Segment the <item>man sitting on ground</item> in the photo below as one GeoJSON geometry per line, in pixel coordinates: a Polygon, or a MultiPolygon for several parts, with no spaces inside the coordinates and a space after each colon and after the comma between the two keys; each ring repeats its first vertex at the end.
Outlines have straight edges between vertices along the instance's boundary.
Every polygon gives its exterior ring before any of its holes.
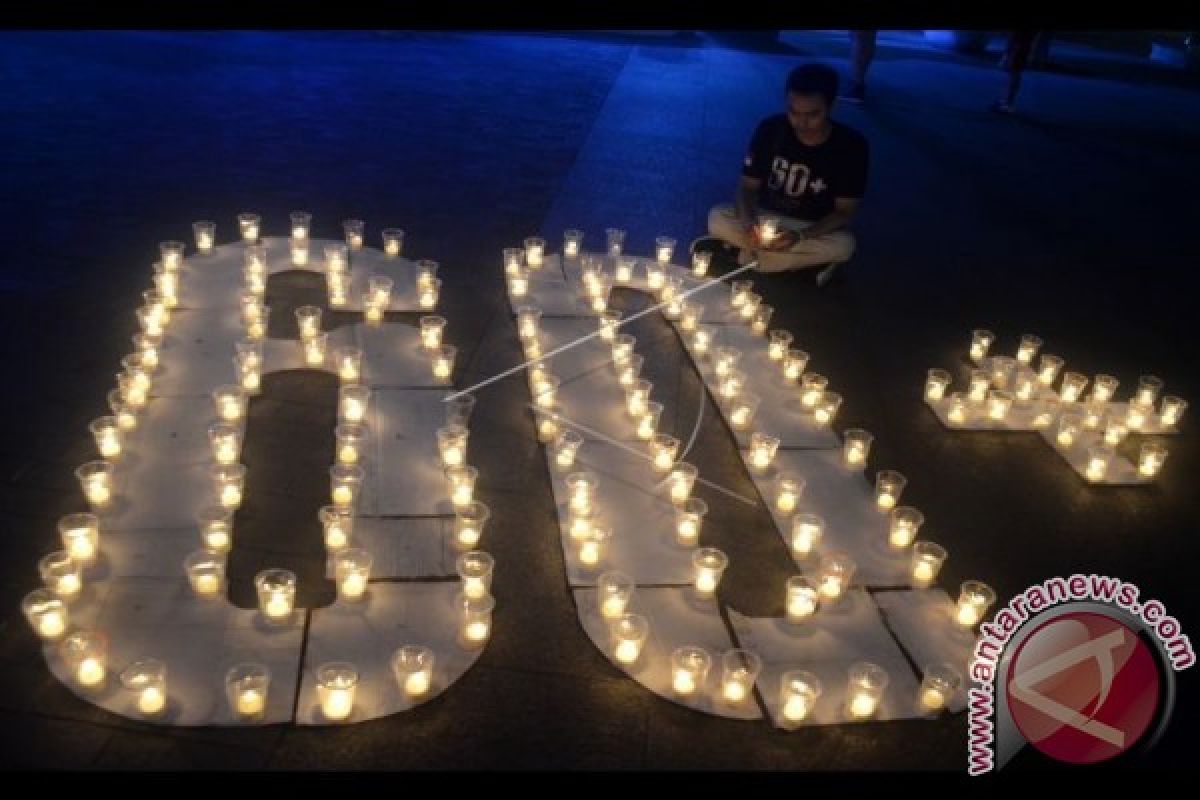
{"type": "Polygon", "coordinates": [[[815,279],[820,287],[830,279],[837,266],[852,257],[856,239],[844,228],[857,211],[866,187],[869,153],[867,141],[859,132],[829,117],[838,89],[838,74],[830,67],[816,63],[798,66],[790,73],[786,85],[787,112],[763,119],[754,132],[745,160],[735,206],[720,205],[710,210],[708,222],[710,236],[695,240],[693,250],[711,250],[717,259],[738,249],[737,264],[745,264],[757,259],[759,271],[774,272],[822,267],[815,279]]]}

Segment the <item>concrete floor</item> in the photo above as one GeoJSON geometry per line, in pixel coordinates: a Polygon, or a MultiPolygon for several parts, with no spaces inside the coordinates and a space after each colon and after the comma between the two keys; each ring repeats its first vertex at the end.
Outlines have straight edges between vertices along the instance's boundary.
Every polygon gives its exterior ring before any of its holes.
{"type": "MultiPolygon", "coordinates": [[[[964,769],[966,718],[843,726],[792,733],[700,715],[659,699],[619,674],[582,634],[567,590],[549,483],[527,413],[525,381],[516,375],[481,392],[470,442],[483,500],[494,509],[488,547],[500,564],[494,588],[500,607],[494,639],[476,667],[446,695],[409,714],[341,729],[165,730],[113,717],[80,702],[51,678],[18,607],[35,583],[37,558],[56,547],[55,520],[78,507],[72,469],[93,455],[85,424],[101,413],[160,239],[189,238],[192,219],[215,218],[227,236],[237,212],[252,207],[276,228],[294,207],[313,211],[317,236],[336,236],[345,216],[408,229],[408,252],[441,260],[450,339],[460,346],[458,385],[479,381],[521,361],[500,275],[499,250],[537,232],[556,242],[565,227],[582,227],[593,242],[611,225],[629,229],[629,247],[645,253],[658,233],[686,241],[702,232],[707,207],[730,198],[747,138],[758,118],[777,109],[787,69],[807,56],[844,64],[845,37],[793,34],[766,53],[726,47],[719,40],[462,34],[288,33],[10,33],[0,36],[0,72],[10,77],[0,103],[0,242],[0,346],[11,371],[0,448],[0,508],[4,513],[0,590],[0,762],[9,767],[324,769],[964,769]]],[[[860,251],[839,281],[819,293],[797,276],[758,278],[781,326],[793,330],[846,399],[837,427],[865,427],[877,436],[873,460],[909,476],[908,500],[925,512],[931,534],[952,552],[941,584],[984,578],[1003,599],[1050,576],[1092,571],[1134,581],[1188,626],[1200,618],[1190,582],[1198,527],[1196,421],[1187,417],[1158,484],[1138,489],[1089,489],[1037,436],[945,432],[919,399],[925,368],[956,365],[972,327],[991,327],[1009,343],[1032,331],[1080,372],[1115,374],[1126,388],[1148,371],[1164,378],[1170,392],[1199,403],[1188,276],[1200,260],[1192,179],[1200,172],[1200,101],[1176,76],[1062,69],[1028,74],[1014,119],[985,111],[1004,83],[993,62],[952,57],[897,39],[881,41],[867,106],[836,109],[872,141],[872,180],[857,229],[860,251]]],[[[763,535],[766,515],[710,497],[715,543],[733,558],[722,589],[726,603],[751,615],[780,613],[772,587],[792,571],[779,537],[763,535]]],[[[666,390],[675,433],[695,419],[699,383],[673,369],[679,344],[660,320],[642,320],[632,333],[654,350],[646,368],[666,390]]],[[[1124,766],[1186,766],[1186,725],[1198,719],[1196,678],[1181,674],[1176,717],[1156,749],[1124,766]]],[[[695,449],[709,476],[738,491],[753,491],[722,426],[710,412],[695,449]]],[[[332,410],[332,389],[281,375],[266,395],[307,409],[316,424],[332,410]]],[[[300,458],[277,477],[296,492],[263,499],[263,515],[321,502],[300,458]]],[[[1015,768],[1046,765],[1022,755],[1015,768]]],[[[262,458],[266,435],[246,456],[262,458]]]]}

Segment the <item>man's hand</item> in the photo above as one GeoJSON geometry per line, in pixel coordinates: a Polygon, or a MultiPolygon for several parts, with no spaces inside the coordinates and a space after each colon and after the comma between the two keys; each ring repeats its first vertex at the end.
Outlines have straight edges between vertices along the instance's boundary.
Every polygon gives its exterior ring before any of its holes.
{"type": "Polygon", "coordinates": [[[801,236],[794,231],[785,229],[777,230],[775,237],[770,242],[763,244],[763,249],[771,251],[785,251],[790,249],[801,236]]]}

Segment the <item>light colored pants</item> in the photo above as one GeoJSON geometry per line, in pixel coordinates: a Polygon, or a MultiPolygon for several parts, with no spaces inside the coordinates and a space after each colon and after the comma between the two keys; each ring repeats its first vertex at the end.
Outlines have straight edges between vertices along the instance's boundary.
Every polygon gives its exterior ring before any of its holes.
{"type": "MultiPolygon", "coordinates": [[[[758,270],[764,272],[774,272],[803,269],[844,262],[850,259],[854,252],[856,243],[852,234],[845,230],[834,231],[815,238],[797,240],[788,251],[753,250],[732,205],[717,205],[709,212],[708,225],[710,235],[742,249],[738,262],[744,264],[757,257],[759,263],[758,270]]],[[[780,228],[800,231],[810,226],[812,222],[785,217],[777,217],[780,228]]]]}

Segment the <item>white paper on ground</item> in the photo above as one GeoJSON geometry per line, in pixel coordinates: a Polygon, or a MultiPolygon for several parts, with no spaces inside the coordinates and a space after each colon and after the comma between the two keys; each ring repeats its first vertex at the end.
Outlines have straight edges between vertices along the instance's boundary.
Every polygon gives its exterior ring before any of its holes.
{"type": "Polygon", "coordinates": [[[483,649],[465,650],[458,643],[460,619],[456,600],[461,588],[458,580],[426,583],[370,582],[366,600],[359,603],[340,603],[313,612],[308,635],[301,690],[296,711],[296,723],[303,725],[331,724],[320,712],[315,679],[317,669],[324,663],[341,661],[353,663],[360,675],[350,724],[408,710],[438,695],[461,677],[476,661],[483,649]],[[434,650],[434,675],[431,690],[415,701],[402,691],[391,669],[390,660],[396,650],[405,644],[424,645],[434,650]]]}
{"type": "Polygon", "coordinates": [[[196,310],[174,310],[164,332],[163,342],[160,352],[160,366],[152,376],[151,397],[165,397],[207,394],[220,385],[236,383],[236,374],[234,365],[235,343],[244,337],[244,329],[236,307],[196,310]]]}
{"type": "Polygon", "coordinates": [[[963,676],[963,683],[948,705],[949,710],[956,713],[965,709],[970,666],[976,635],[973,630],[965,630],[954,621],[955,605],[947,593],[941,589],[886,591],[876,592],[873,596],[896,638],[922,671],[930,664],[945,662],[954,665],[963,676]]]}
{"type": "Polygon", "coordinates": [[[808,512],[820,515],[826,524],[815,554],[798,563],[806,573],[815,572],[822,554],[837,550],[848,553],[858,565],[851,584],[863,586],[909,586],[910,549],[895,551],[888,546],[889,515],[877,510],[873,488],[861,470],[843,466],[841,450],[779,450],[770,469],[763,476],[750,469],[751,476],[771,511],[778,530],[791,550],[791,519],[795,514],[808,512]],[[781,512],[774,503],[779,472],[790,472],[803,479],[806,485],[793,512],[781,512]]]}
{"type": "Polygon", "coordinates": [[[130,578],[113,580],[102,600],[87,605],[92,610],[73,619],[75,627],[99,629],[108,635],[108,677],[104,690],[94,695],[78,688],[54,647],[47,646],[44,651],[52,672],[81,697],[111,712],[134,719],[144,719],[136,708],[136,693],[121,688],[118,674],[129,664],[142,658],[156,658],[166,663],[168,706],[156,723],[180,726],[245,724],[233,718],[226,699],[224,682],[227,670],[239,661],[265,662],[272,673],[265,718],[255,724],[291,721],[303,632],[302,615],[297,614],[295,624],[274,628],[264,625],[257,611],[236,609],[223,598],[201,599],[193,595],[181,570],[175,579],[130,578]]]}
{"type": "Polygon", "coordinates": [[[609,570],[624,572],[641,584],[689,584],[692,580],[691,549],[676,545],[674,539],[674,508],[665,489],[655,492],[655,487],[663,480],[652,470],[649,462],[607,443],[596,441],[585,441],[577,455],[576,464],[569,472],[554,468],[552,448],[546,454],[560,525],[560,531],[569,582],[572,586],[594,585],[599,574],[609,570]],[[579,544],[569,535],[566,476],[575,471],[592,471],[598,478],[596,521],[610,528],[612,535],[604,547],[605,556],[601,563],[590,568],[579,561],[579,544]]]}
{"type": "Polygon", "coordinates": [[[363,351],[363,381],[372,388],[395,387],[429,387],[446,386],[447,382],[432,375],[432,355],[422,347],[419,329],[412,324],[389,321],[379,326],[362,324],[353,326],[355,342],[363,351]]]}
{"type": "MultiPolygon", "coordinates": [[[[444,389],[381,389],[372,392],[368,411],[372,436],[377,451],[372,460],[374,468],[368,465],[368,476],[359,508],[360,513],[369,516],[404,515],[449,515],[454,513],[436,442],[436,431],[445,425],[444,389]]],[[[470,464],[470,443],[468,439],[467,463],[470,464]]]]}
{"type": "Polygon", "coordinates": [[[757,684],[774,723],[781,728],[856,722],[845,713],[848,668],[855,662],[866,661],[882,666],[889,674],[889,684],[873,720],[921,718],[915,703],[919,684],[903,654],[888,631],[868,592],[856,590],[846,594],[838,605],[820,609],[811,623],[800,627],[790,625],[784,618],[751,618],[731,610],[730,618],[742,647],[756,652],[764,662],[757,684]],[[780,689],[783,672],[800,668],[814,673],[823,684],[823,691],[809,717],[797,725],[784,719],[781,714],[780,689]]]}
{"type": "Polygon", "coordinates": [[[698,357],[691,346],[691,336],[680,330],[686,348],[700,371],[714,403],[724,417],[740,446],[748,446],[753,431],[757,430],[779,437],[782,447],[833,448],[840,446],[840,440],[830,428],[818,426],[813,415],[801,407],[799,383],[791,386],[784,380],[780,363],[770,361],[767,353],[768,339],[755,334],[744,324],[721,326],[707,357],[698,357]],[[727,406],[720,400],[718,379],[712,366],[711,355],[717,346],[735,347],[742,352],[736,369],[747,374],[747,384],[742,391],[759,395],[761,402],[749,429],[740,431],[733,429],[727,406]]]}
{"type": "MultiPolygon", "coordinates": [[[[367,550],[373,556],[370,579],[456,576],[455,563],[458,553],[453,547],[452,540],[454,518],[417,518],[397,519],[357,516],[354,521],[353,538],[354,546],[367,550]]],[[[332,557],[328,563],[327,576],[332,579],[332,557]]],[[[486,528],[481,546],[486,545],[486,528]]]]}
{"type": "Polygon", "coordinates": [[[623,665],[614,658],[608,623],[597,610],[595,590],[575,589],[576,604],[582,626],[595,645],[614,665],[646,688],[663,698],[706,713],[729,718],[749,720],[762,718],[759,706],[750,695],[744,702],[733,704],[722,699],[720,692],[722,654],[735,646],[721,617],[715,600],[696,599],[689,588],[652,588],[639,586],[634,592],[627,611],[645,616],[649,624],[649,635],[638,660],[632,665],[623,665]],[[674,649],[686,645],[700,646],[707,650],[713,662],[702,690],[688,698],[674,693],[672,683],[671,654],[674,649]]]}

